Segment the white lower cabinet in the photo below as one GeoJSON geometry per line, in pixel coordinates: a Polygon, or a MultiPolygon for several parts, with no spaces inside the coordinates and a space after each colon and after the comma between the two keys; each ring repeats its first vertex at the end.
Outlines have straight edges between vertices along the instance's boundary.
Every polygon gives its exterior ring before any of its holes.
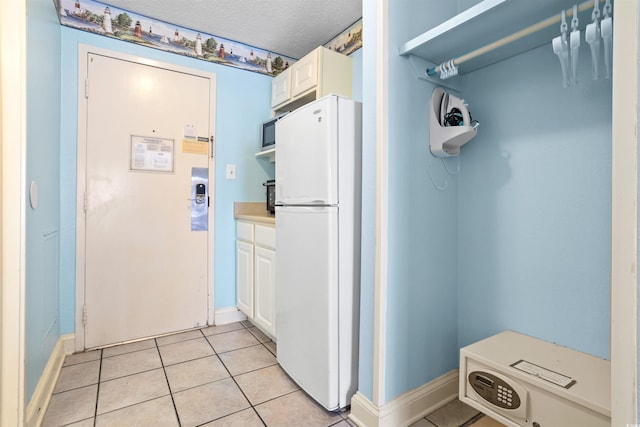
{"type": "Polygon", "coordinates": [[[254,253],[254,272],[255,284],[254,289],[255,293],[254,316],[254,324],[275,337],[275,250],[256,245],[254,253]]]}
{"type": "Polygon", "coordinates": [[[242,221],[237,221],[236,259],[237,301],[237,306],[255,325],[272,338],[276,337],[275,308],[275,227],[271,226],[242,221]]]}
{"type": "Polygon", "coordinates": [[[237,289],[237,305],[239,309],[249,316],[253,314],[254,300],[254,248],[253,244],[246,241],[236,240],[236,267],[237,289]]]}

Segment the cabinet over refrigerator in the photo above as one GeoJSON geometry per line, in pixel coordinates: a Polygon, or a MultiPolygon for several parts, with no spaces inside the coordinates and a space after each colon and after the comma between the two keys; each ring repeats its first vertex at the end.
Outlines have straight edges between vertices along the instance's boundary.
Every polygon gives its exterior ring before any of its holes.
{"type": "Polygon", "coordinates": [[[276,309],[278,361],[282,367],[304,391],[328,410],[337,410],[346,407],[357,389],[360,273],[361,163],[361,104],[335,95],[330,95],[299,108],[276,123],[277,156],[276,169],[276,245],[279,259],[276,274],[276,309]]]}

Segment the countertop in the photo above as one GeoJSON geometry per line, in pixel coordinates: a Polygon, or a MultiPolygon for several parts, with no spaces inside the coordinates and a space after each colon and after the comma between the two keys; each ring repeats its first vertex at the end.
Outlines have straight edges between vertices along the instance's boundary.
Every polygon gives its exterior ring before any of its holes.
{"type": "Polygon", "coordinates": [[[240,220],[270,224],[275,224],[275,215],[267,211],[265,206],[265,202],[234,202],[234,217],[236,220],[240,220]]]}

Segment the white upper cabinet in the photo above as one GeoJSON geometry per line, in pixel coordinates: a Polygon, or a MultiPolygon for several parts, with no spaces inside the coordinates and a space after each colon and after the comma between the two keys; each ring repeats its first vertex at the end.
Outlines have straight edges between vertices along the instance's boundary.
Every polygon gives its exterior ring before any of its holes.
{"type": "Polygon", "coordinates": [[[310,89],[314,88],[318,83],[318,55],[315,51],[311,54],[307,55],[291,66],[291,96],[294,97],[299,95],[310,89]]]}
{"type": "Polygon", "coordinates": [[[335,94],[351,98],[352,94],[352,58],[323,47],[318,47],[274,78],[272,84],[272,108],[276,111],[291,111],[305,104],[329,94],[335,94]]]}
{"type": "Polygon", "coordinates": [[[278,76],[273,79],[272,86],[272,98],[271,102],[272,106],[281,104],[286,101],[291,97],[291,68],[288,68],[279,74],[278,76]]]}

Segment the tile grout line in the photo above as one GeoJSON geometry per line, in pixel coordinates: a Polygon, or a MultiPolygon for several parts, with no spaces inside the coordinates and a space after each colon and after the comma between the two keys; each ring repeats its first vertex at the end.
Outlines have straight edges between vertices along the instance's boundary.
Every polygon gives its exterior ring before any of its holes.
{"type": "MultiPolygon", "coordinates": [[[[263,425],[267,425],[256,409],[256,404],[254,406],[236,380],[237,376],[247,374],[278,365],[277,361],[273,365],[269,365],[233,375],[227,366],[220,357],[220,354],[228,353],[234,351],[254,347],[261,345],[267,352],[275,357],[272,351],[267,345],[271,340],[263,341],[251,331],[249,327],[241,323],[241,328],[230,331],[222,332],[218,334],[206,335],[202,328],[198,329],[202,337],[191,339],[192,340],[198,339],[204,337],[209,347],[213,350],[214,354],[236,386],[239,390],[263,425]],[[208,338],[212,336],[222,335],[243,330],[247,331],[257,342],[249,346],[231,350],[221,353],[217,352],[208,338]]],[[[129,376],[154,370],[152,369],[106,380],[102,376],[103,362],[109,358],[128,355],[146,350],[155,349],[160,359],[163,371],[179,426],[182,425],[177,409],[173,391],[168,379],[167,367],[164,363],[159,349],[162,345],[159,344],[157,338],[153,338],[153,343],[152,347],[139,349],[109,356],[105,355],[104,348],[95,350],[100,351],[99,362],[98,378],[96,394],[96,402],[94,408],[93,427],[97,425],[98,408],[99,404],[100,396],[101,383],[120,379],[129,376]]],[[[258,404],[259,405],[293,393],[300,389],[292,391],[265,401],[258,404]]],[[[217,419],[224,418],[250,408],[245,409],[227,414],[217,419]]],[[[164,344],[166,345],[177,344],[186,342],[191,340],[190,339],[164,344]]],[[[115,411],[144,402],[138,402],[138,403],[115,409],[107,412],[115,411]]],[[[75,363],[72,366],[86,363],[90,363],[91,361],[75,363]]],[[[170,366],[178,365],[189,361],[183,361],[170,366]]],[[[205,356],[196,360],[212,356],[205,356]]]]}
{"type": "MultiPolygon", "coordinates": [[[[259,344],[267,350],[273,357],[277,357],[266,345],[266,343],[261,341],[260,338],[256,337],[243,322],[240,322],[243,327],[255,338],[258,340],[259,344]]],[[[280,396],[272,398],[258,404],[261,405],[274,400],[291,394],[302,389],[299,388],[298,389],[280,396]]],[[[266,422],[264,420],[260,415],[253,404],[247,398],[252,408],[264,425],[267,426],[266,422]]],[[[243,375],[248,373],[253,372],[273,366],[280,366],[276,358],[276,362],[274,365],[270,365],[266,367],[260,368],[240,374],[238,375],[243,375]]],[[[237,382],[233,376],[232,377],[235,382],[243,393],[244,393],[237,382]]],[[[254,327],[259,330],[255,325],[251,324],[253,328],[254,327]]],[[[273,341],[270,338],[269,341],[273,341]]]]}
{"type": "Polygon", "coordinates": [[[171,387],[162,357],[157,340],[154,337],[154,341],[156,346],[156,350],[160,359],[163,372],[168,387],[169,393],[177,420],[179,427],[182,426],[180,418],[175,402],[173,394],[171,387]]]}
{"type": "MultiPolygon", "coordinates": [[[[229,375],[229,376],[248,403],[249,403],[250,407],[258,417],[265,427],[267,426],[266,422],[262,418],[252,403],[246,395],[244,391],[237,382],[236,380],[218,354],[213,346],[205,336],[206,341],[212,349],[220,361],[222,365],[229,375]]],[[[218,419],[235,414],[241,411],[236,411],[238,412],[228,414],[223,417],[218,418],[218,419]]],[[[214,421],[213,419],[208,422],[214,421]]],[[[241,323],[243,327],[245,325],[241,323]]],[[[246,326],[245,329],[246,331],[246,326]]]]}
{"type": "Polygon", "coordinates": [[[100,349],[100,360],[98,376],[97,388],[96,395],[96,401],[94,411],[93,426],[96,427],[97,421],[97,412],[100,394],[100,388],[102,371],[103,349],[100,349]]]}
{"type": "Polygon", "coordinates": [[[477,414],[470,419],[463,423],[460,427],[470,427],[478,421],[485,416],[485,414],[481,412],[477,414]]]}

